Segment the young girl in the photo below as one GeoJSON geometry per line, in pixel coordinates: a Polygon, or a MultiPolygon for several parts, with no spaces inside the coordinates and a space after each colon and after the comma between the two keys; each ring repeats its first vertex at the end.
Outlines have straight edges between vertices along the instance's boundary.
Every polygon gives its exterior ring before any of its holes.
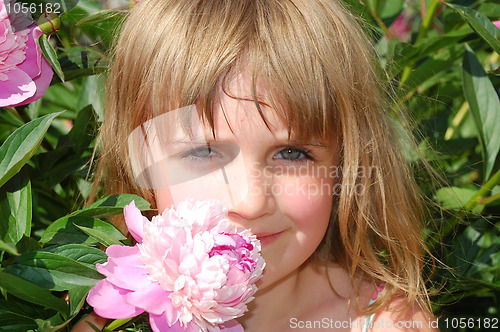
{"type": "MultiPolygon", "coordinates": [[[[106,117],[100,134],[101,156],[99,172],[108,194],[135,193],[147,199],[160,212],[187,197],[224,200],[228,207],[228,218],[237,225],[250,229],[261,241],[266,268],[248,312],[238,320],[247,331],[284,331],[299,328],[361,331],[390,330],[426,331],[433,329],[427,293],[421,273],[425,248],[421,237],[422,209],[416,186],[401,155],[398,141],[388,115],[385,97],[375,71],[370,45],[353,16],[336,0],[142,0],[131,10],[116,46],[107,95],[106,117]]],[[[101,328],[105,323],[104,319],[91,315],[86,319],[101,328]]],[[[90,330],[84,320],[74,330],[90,330]]],[[[126,232],[123,221],[117,221],[119,227],[126,232]]]]}

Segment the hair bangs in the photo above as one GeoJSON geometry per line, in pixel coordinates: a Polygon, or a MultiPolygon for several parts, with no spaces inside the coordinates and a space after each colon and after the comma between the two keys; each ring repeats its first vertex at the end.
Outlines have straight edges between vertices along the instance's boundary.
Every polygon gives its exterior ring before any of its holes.
{"type": "Polygon", "coordinates": [[[317,31],[298,10],[292,12],[278,3],[273,5],[257,0],[255,6],[240,2],[215,1],[208,3],[204,1],[155,3],[146,1],[131,15],[130,20],[147,12],[153,12],[147,25],[131,24],[127,26],[135,30],[123,33],[121,38],[129,38],[128,47],[133,48],[134,59],[143,59],[134,63],[134,70],[121,81],[135,86],[116,91],[135,95],[133,127],[158,115],[193,104],[198,105],[201,119],[213,129],[213,114],[217,93],[224,89],[237,74],[247,70],[251,72],[253,84],[252,98],[265,123],[268,123],[260,106],[269,106],[288,127],[295,137],[304,139],[313,137],[320,140],[329,139],[340,133],[338,91],[351,86],[348,82],[332,81],[332,76],[324,59],[328,59],[318,51],[338,53],[338,47],[333,45],[324,50],[331,41],[328,36],[323,36],[324,41],[312,35],[317,31]],[[150,36],[145,40],[138,40],[138,29],[144,30],[143,34],[150,36]],[[190,19],[181,20],[176,18],[175,11],[190,19]],[[311,58],[311,50],[316,50],[311,58]]]}

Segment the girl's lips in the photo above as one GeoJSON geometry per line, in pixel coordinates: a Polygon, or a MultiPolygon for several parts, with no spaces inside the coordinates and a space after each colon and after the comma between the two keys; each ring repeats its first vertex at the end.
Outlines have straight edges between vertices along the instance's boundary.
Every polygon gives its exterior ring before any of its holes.
{"type": "Polygon", "coordinates": [[[260,242],[262,246],[265,246],[277,240],[284,232],[285,231],[281,231],[281,232],[274,233],[270,233],[256,234],[256,236],[260,242]]]}

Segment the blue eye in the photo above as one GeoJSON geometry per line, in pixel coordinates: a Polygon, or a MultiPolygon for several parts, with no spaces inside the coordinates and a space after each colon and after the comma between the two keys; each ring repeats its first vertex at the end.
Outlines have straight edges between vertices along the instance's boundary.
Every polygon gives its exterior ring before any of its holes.
{"type": "Polygon", "coordinates": [[[211,146],[200,146],[188,150],[182,153],[180,157],[182,159],[201,160],[209,158],[218,157],[219,157],[219,154],[214,151],[209,147],[211,146]]]}
{"type": "Polygon", "coordinates": [[[272,158],[275,159],[283,159],[287,161],[294,162],[303,162],[307,160],[313,160],[313,159],[310,154],[309,151],[301,148],[293,147],[287,147],[283,149],[277,154],[277,155],[272,158]]]}

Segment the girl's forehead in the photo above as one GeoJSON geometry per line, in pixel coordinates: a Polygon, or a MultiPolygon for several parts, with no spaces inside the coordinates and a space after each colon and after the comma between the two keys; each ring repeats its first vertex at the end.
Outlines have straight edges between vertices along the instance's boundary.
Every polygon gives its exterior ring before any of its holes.
{"type": "Polygon", "coordinates": [[[235,134],[252,130],[265,126],[271,132],[275,133],[284,132],[287,136],[289,131],[289,126],[278,114],[277,110],[272,107],[271,99],[265,86],[260,80],[253,81],[251,75],[248,71],[241,72],[224,85],[220,87],[217,96],[213,111],[214,127],[216,134],[221,133],[226,129],[230,130],[235,134]]]}
{"type": "Polygon", "coordinates": [[[270,107],[271,93],[262,79],[258,77],[253,79],[251,69],[245,69],[240,71],[235,75],[230,75],[222,79],[221,83],[218,87],[217,98],[219,100],[223,100],[230,98],[244,102],[258,103],[260,105],[270,107]]]}
{"type": "MultiPolygon", "coordinates": [[[[274,111],[268,107],[263,105],[260,107],[262,116],[253,101],[235,99],[228,97],[222,99],[219,107],[214,110],[214,130],[217,140],[223,140],[231,138],[240,139],[244,138],[248,139],[258,135],[275,136],[281,139],[287,139],[289,135],[289,129],[285,122],[278,118],[274,111]]],[[[204,125],[205,133],[212,135],[212,131],[209,125],[204,125]]]]}

